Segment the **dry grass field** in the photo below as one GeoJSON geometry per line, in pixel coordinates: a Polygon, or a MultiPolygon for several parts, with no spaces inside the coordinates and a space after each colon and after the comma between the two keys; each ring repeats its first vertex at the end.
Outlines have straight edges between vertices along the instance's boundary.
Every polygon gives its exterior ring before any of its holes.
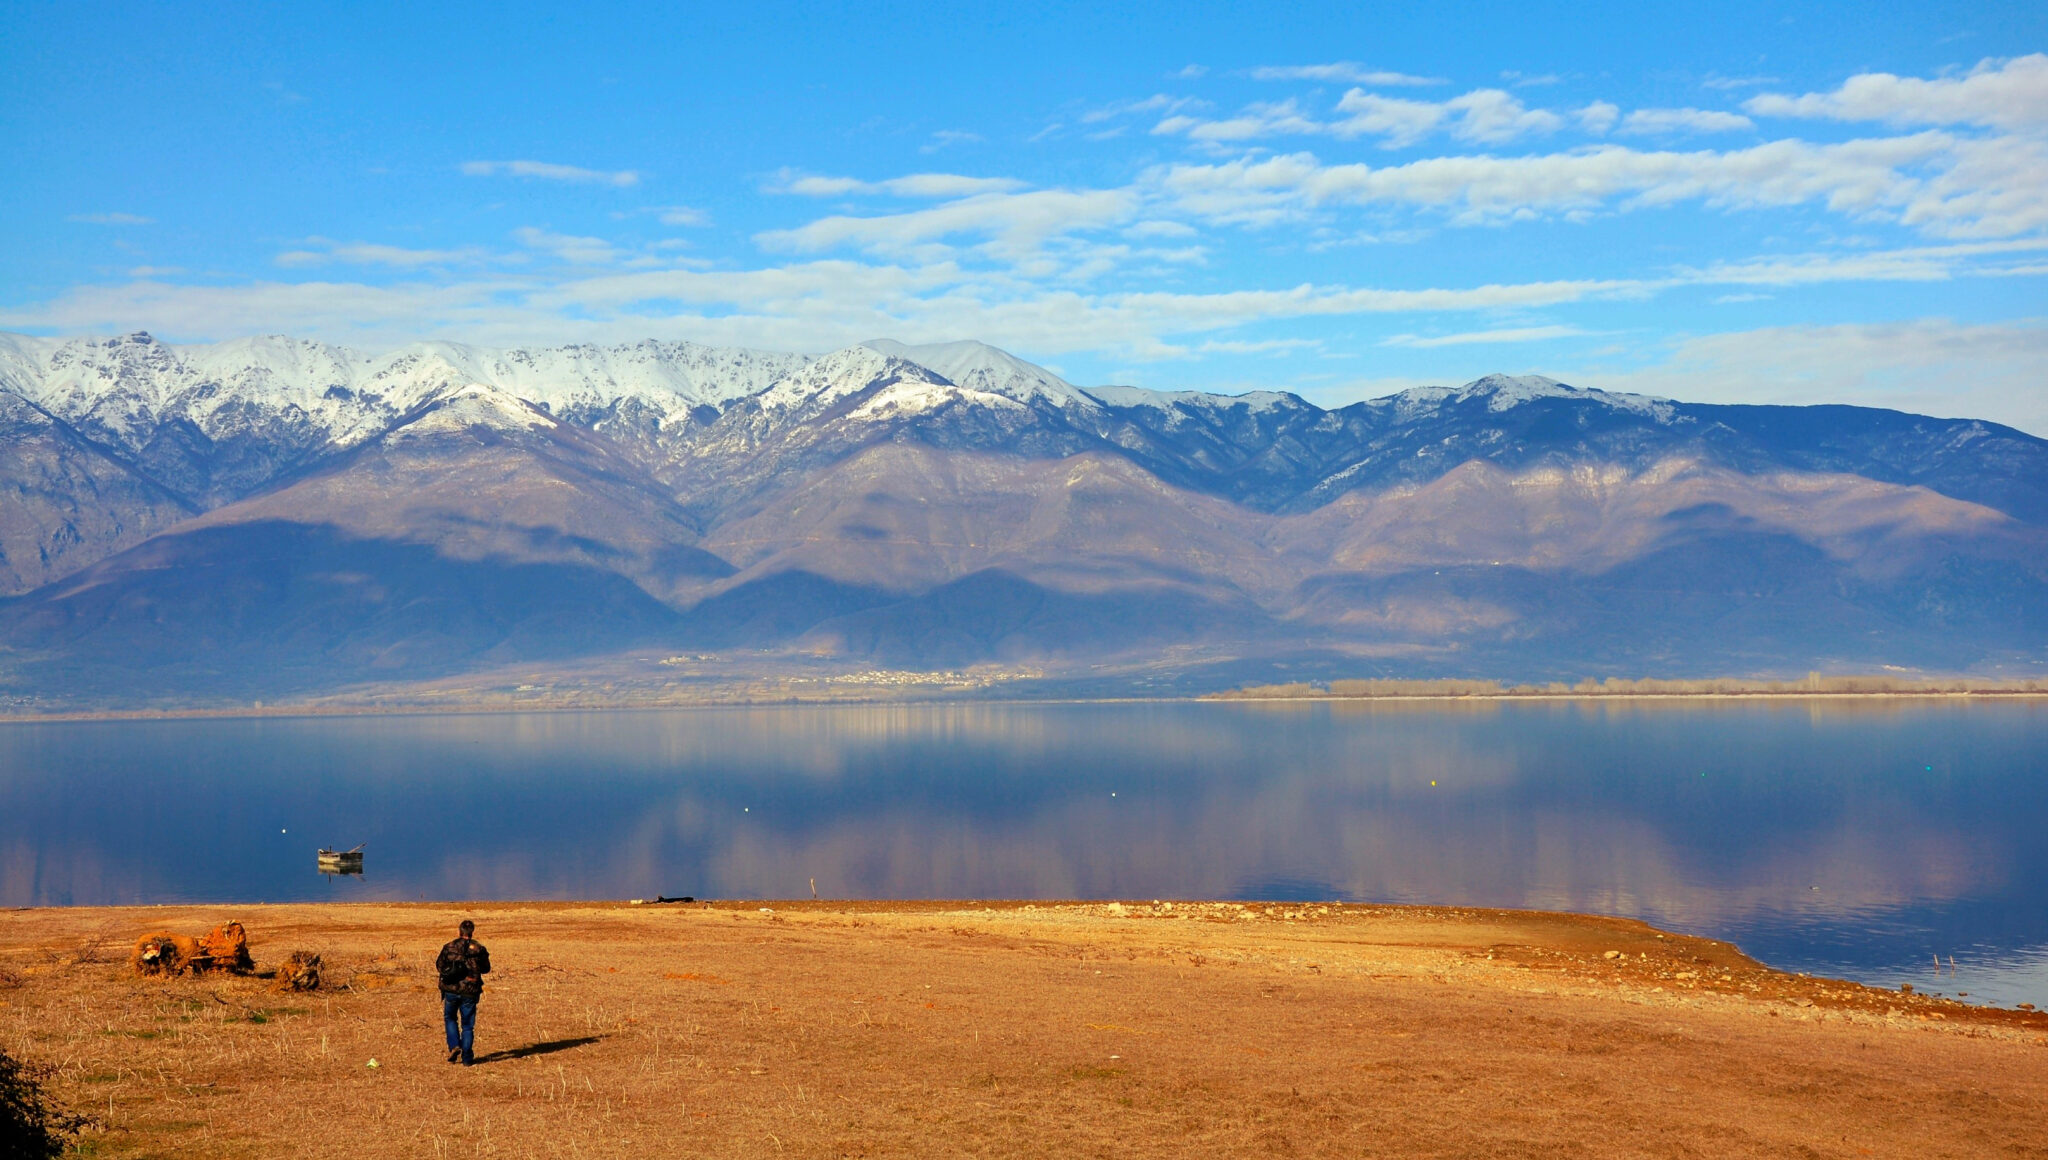
{"type": "Polygon", "coordinates": [[[987,1156],[2048,1157],[2048,1015],[1991,1011],[1764,970],[1729,947],[1617,920],[1526,913],[1357,906],[804,902],[643,907],[609,904],[261,906],[9,911],[0,915],[0,1047],[58,1069],[54,1093],[101,1123],[79,1140],[87,1155],[226,1157],[987,1156]],[[264,978],[135,978],[124,963],[130,942],[153,929],[197,934],[230,917],[246,923],[259,970],[302,948],[325,956],[326,984],[315,994],[278,994],[264,978]],[[479,1017],[478,1067],[446,1064],[430,958],[468,915],[496,961],[479,1017]]]}

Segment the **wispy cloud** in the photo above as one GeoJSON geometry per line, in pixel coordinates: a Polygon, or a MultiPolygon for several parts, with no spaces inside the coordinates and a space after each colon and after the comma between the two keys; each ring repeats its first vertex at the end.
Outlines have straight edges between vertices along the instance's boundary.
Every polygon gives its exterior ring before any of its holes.
{"type": "Polygon", "coordinates": [[[1756,127],[1749,117],[1721,111],[1689,108],[1651,108],[1634,110],[1621,120],[1617,132],[1628,135],[1661,136],[1688,134],[1706,134],[1752,130],[1756,127]]]}
{"type": "Polygon", "coordinates": [[[1716,74],[1710,74],[1701,83],[1705,88],[1722,91],[1730,91],[1779,83],[1779,78],[1772,76],[1755,75],[1747,76],[1727,76],[1716,74]]]}
{"type": "Polygon", "coordinates": [[[1182,115],[1169,117],[1156,124],[1151,131],[1155,135],[1182,135],[1199,142],[1235,142],[1278,135],[1321,133],[1327,127],[1303,113],[1294,100],[1250,105],[1237,117],[1207,120],[1182,115]]]}
{"type": "Polygon", "coordinates": [[[630,187],[639,184],[641,177],[639,172],[632,170],[607,171],[531,160],[487,161],[464,161],[459,168],[464,175],[479,177],[504,176],[553,181],[602,184],[617,187],[630,187]]]}
{"type": "Polygon", "coordinates": [[[1440,102],[1388,97],[1356,88],[1347,91],[1336,105],[1337,119],[1324,120],[1294,99],[1250,104],[1234,117],[1206,118],[1184,114],[1165,117],[1152,128],[1153,135],[1174,135],[1211,146],[1278,136],[1331,135],[1341,138],[1376,137],[1389,149],[1410,146],[1441,129],[1458,139],[1483,144],[1500,144],[1557,131],[1566,123],[1557,113],[1530,108],[1502,89],[1480,89],[1440,102]]]}
{"type": "Polygon", "coordinates": [[[1286,289],[1189,294],[1158,291],[1093,295],[984,278],[947,263],[919,266],[829,260],[742,271],[677,268],[610,271],[555,280],[524,273],[442,282],[419,280],[383,286],[354,282],[257,282],[233,286],[136,281],[114,286],[81,285],[41,305],[0,307],[0,327],[85,332],[149,324],[167,333],[201,338],[267,331],[396,344],[431,335],[482,342],[622,341],[655,335],[791,350],[828,350],[883,331],[967,334],[1048,353],[1097,350],[1144,358],[1183,357],[1179,336],[1205,336],[1263,322],[1322,317],[1546,307],[1629,290],[1624,284],[1588,281],[1407,289],[1304,285],[1286,289]]]}
{"type": "Polygon", "coordinates": [[[1284,355],[1300,349],[1314,349],[1323,345],[1320,340],[1308,339],[1277,339],[1273,340],[1208,340],[1193,349],[1196,353],[1253,354],[1271,353],[1284,355]]]}
{"type": "Polygon", "coordinates": [[[1694,201],[1726,210],[1813,204],[1852,219],[1887,220],[1946,237],[2007,237],[2048,228],[2048,197],[2042,197],[2043,173],[2048,173],[2048,144],[2028,138],[1963,139],[1931,130],[1906,136],[1869,138],[1826,144],[1781,139],[1733,151],[1642,151],[1611,145],[1516,157],[1442,155],[1387,168],[1363,164],[1325,165],[1308,153],[1245,158],[1214,164],[1181,163],[1154,170],[1147,177],[1187,213],[1216,222],[1269,224],[1338,206],[1411,206],[1446,213],[1455,224],[1483,224],[1534,216],[1639,210],[1694,201]]]}
{"type": "Polygon", "coordinates": [[[1515,343],[1584,336],[1595,333],[1564,324],[1534,327],[1510,328],[1463,332],[1433,336],[1406,334],[1395,335],[1383,340],[1381,345],[1427,349],[1461,345],[1515,343]]]}
{"type": "Polygon", "coordinates": [[[1908,321],[1868,324],[1798,325],[1689,337],[1674,343],[1665,358],[1646,366],[1589,369],[1569,373],[1572,383],[1702,401],[1793,404],[1840,403],[1887,407],[1933,415],[1990,419],[2048,436],[2048,394],[2038,390],[2040,366],[2048,364],[2048,326],[2041,318],[1989,324],[1966,324],[1939,317],[1908,321]]]}
{"type": "Polygon", "coordinates": [[[930,138],[920,149],[920,153],[933,153],[950,146],[983,142],[984,138],[978,133],[959,130],[939,130],[931,134],[930,138]]]}
{"type": "MultiPolygon", "coordinates": [[[[639,193],[604,200],[617,236],[585,218],[522,227],[493,247],[407,247],[318,236],[294,243],[251,282],[136,265],[125,283],[82,285],[43,302],[0,306],[0,326],[65,331],[142,326],[195,337],[277,330],[364,342],[438,336],[510,343],[673,336],[786,349],[824,350],[878,333],[968,334],[1045,353],[1083,351],[1130,360],[1318,351],[1394,364],[1491,358],[1489,346],[1552,342],[1556,358],[1635,358],[1564,340],[1603,333],[1605,303],[1667,296],[1739,302],[1778,292],[1789,316],[1810,286],[2048,275],[2048,138],[2031,118],[2033,56],[1923,81],[1871,73],[1818,93],[1754,96],[1741,113],[1704,108],[1637,108],[1551,95],[1522,73],[1473,91],[1374,91],[1394,83],[1355,63],[1258,70],[1264,79],[1330,86],[1228,111],[1166,92],[1103,106],[1061,105],[1068,145],[1090,130],[1127,132],[1128,173],[1105,188],[1048,188],[1014,177],[923,171],[865,178],[787,171],[754,185],[769,227],[751,234],[760,251],[723,250],[727,236],[648,238],[709,221],[690,205],[642,205],[639,193]],[[1550,241],[1523,252],[1504,240],[1497,278],[1431,284],[1425,251],[1333,266],[1323,253],[1354,242],[1438,237],[1451,228],[1486,227],[1507,240],[1520,222],[1583,223],[1583,278],[1557,278],[1550,241]],[[1707,215],[1754,215],[1780,238],[1758,254],[1674,267],[1667,251],[1606,245],[1602,217],[1665,213],[1675,234],[1707,215]],[[1681,135],[1751,132],[1766,115],[1909,125],[1907,130],[1829,128],[1822,139],[1673,140],[1681,135]],[[1359,339],[1314,319],[1399,318],[1359,339]],[[1801,228],[1831,236],[1811,253],[1781,252],[1801,228]]],[[[1824,375],[1827,351],[1876,367],[1884,341],[1931,352],[1912,365],[1962,369],[1962,341],[1986,341],[2010,390],[2032,390],[2020,369],[2044,348],[2026,335],[1963,327],[1957,331],[1795,329],[1684,340],[1658,374],[1707,392],[1717,372],[1763,387],[1773,376],[1824,375]],[[1803,354],[1768,364],[1739,345],[1781,338],[1803,354]]],[[[641,174],[526,161],[476,161],[463,173],[617,187],[642,183],[641,174]]],[[[130,241],[157,234],[109,232],[127,264],[159,259],[130,241]]],[[[1710,78],[1702,103],[1769,78],[1710,78]]],[[[108,225],[146,225],[137,214],[84,214],[71,220],[108,225]]],[[[1629,352],[1654,346],[1654,327],[1630,333],[1629,352]]],[[[1069,161],[1036,149],[1021,151],[1031,163],[1069,161]]],[[[2021,298],[2027,287],[2008,280],[1987,287],[2021,298]]]]}
{"type": "Polygon", "coordinates": [[[99,225],[134,226],[153,224],[155,219],[149,217],[122,212],[105,212],[103,213],[84,213],[67,215],[64,220],[68,222],[99,225]]]}
{"type": "Polygon", "coordinates": [[[605,265],[616,261],[621,255],[619,248],[601,238],[561,234],[535,227],[528,226],[515,229],[512,233],[514,239],[529,249],[552,255],[566,262],[579,265],[605,265]]]}
{"type": "Polygon", "coordinates": [[[1282,66],[1263,66],[1248,70],[1247,75],[1256,80],[1269,81],[1316,81],[1378,86],[1431,86],[1445,83],[1442,79],[1407,74],[1391,70],[1369,68],[1355,62],[1339,61],[1330,63],[1282,66]]]}
{"type": "Polygon", "coordinates": [[[383,266],[405,269],[479,262],[489,257],[481,248],[446,249],[414,249],[382,244],[359,242],[343,243],[320,237],[309,237],[303,243],[307,247],[279,253],[274,260],[277,265],[285,267],[309,267],[333,263],[349,265],[383,266]]]}
{"type": "Polygon", "coordinates": [[[1137,222],[1125,228],[1123,232],[1127,236],[1135,238],[1179,238],[1195,236],[1199,231],[1182,222],[1158,219],[1137,222]]]}
{"type": "Polygon", "coordinates": [[[637,217],[652,216],[662,224],[680,227],[701,227],[711,225],[711,216],[706,210],[684,205],[669,205],[665,206],[645,206],[635,209],[613,211],[610,215],[613,220],[625,220],[637,217]]]}
{"type": "Polygon", "coordinates": [[[1125,115],[1161,113],[1169,114],[1208,107],[1208,102],[1196,98],[1163,94],[1154,94],[1145,98],[1114,103],[1085,111],[1078,118],[1083,124],[1094,124],[1125,115]]]}
{"type": "Polygon", "coordinates": [[[859,194],[882,194],[906,198],[939,199],[1008,192],[1023,188],[1025,183],[1012,178],[978,177],[944,173],[921,173],[876,181],[868,181],[846,177],[785,175],[778,183],[769,187],[771,191],[808,196],[831,197],[859,194]]]}
{"type": "Polygon", "coordinates": [[[1105,227],[1130,217],[1139,199],[1129,190],[1041,190],[1019,193],[985,193],[906,213],[863,217],[839,215],[823,218],[798,228],[765,232],[756,236],[762,245],[774,250],[819,251],[848,245],[880,253],[903,254],[920,244],[964,234],[987,238],[998,254],[1013,259],[1033,254],[1047,239],[1077,231],[1105,227]]]}

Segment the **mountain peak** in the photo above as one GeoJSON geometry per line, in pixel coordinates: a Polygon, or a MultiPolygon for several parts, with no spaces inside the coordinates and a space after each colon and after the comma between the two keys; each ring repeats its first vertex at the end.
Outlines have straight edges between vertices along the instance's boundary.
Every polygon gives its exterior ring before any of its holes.
{"type": "Polygon", "coordinates": [[[1457,387],[1431,386],[1414,388],[1373,401],[1373,405],[1389,406],[1404,414],[1431,412],[1449,404],[1484,401],[1489,412],[1503,412],[1543,399],[1563,399],[1594,403],[1647,416],[1666,423],[1674,416],[1672,401],[1654,396],[1610,392],[1594,388],[1579,388],[1542,375],[1512,375],[1493,373],[1457,387]]]}
{"type": "Polygon", "coordinates": [[[761,407],[768,412],[789,412],[799,408],[825,406],[861,391],[879,381],[893,376],[917,380],[935,380],[940,373],[919,363],[866,345],[845,348],[820,357],[779,380],[758,396],[761,407]]]}
{"type": "Polygon", "coordinates": [[[988,344],[971,340],[912,346],[894,340],[876,339],[860,344],[866,348],[928,368],[962,388],[991,393],[1025,403],[1042,399],[1062,408],[1071,406],[1093,409],[1097,403],[1084,392],[1049,371],[988,344]]]}
{"type": "Polygon", "coordinates": [[[498,387],[484,383],[471,383],[444,389],[433,396],[418,417],[385,435],[385,443],[394,444],[419,437],[463,432],[478,428],[503,431],[545,430],[560,426],[560,422],[531,403],[498,387]]]}

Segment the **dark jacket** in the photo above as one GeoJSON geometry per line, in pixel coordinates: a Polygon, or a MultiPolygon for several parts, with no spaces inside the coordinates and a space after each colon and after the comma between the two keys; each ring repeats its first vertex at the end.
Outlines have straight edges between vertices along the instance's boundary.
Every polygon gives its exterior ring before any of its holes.
{"type": "Polygon", "coordinates": [[[483,986],[481,976],[490,972],[491,968],[488,951],[482,944],[472,939],[459,937],[444,946],[435,960],[441,993],[471,997],[480,996],[483,986]]]}

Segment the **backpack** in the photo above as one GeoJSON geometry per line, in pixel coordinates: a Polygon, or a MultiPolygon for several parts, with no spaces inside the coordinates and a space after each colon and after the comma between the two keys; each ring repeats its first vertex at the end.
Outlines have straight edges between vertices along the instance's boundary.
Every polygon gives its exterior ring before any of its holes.
{"type": "Polygon", "coordinates": [[[438,967],[439,985],[443,991],[455,991],[461,988],[471,974],[471,958],[466,943],[457,954],[450,955],[447,951],[454,948],[445,948],[438,967]]]}

